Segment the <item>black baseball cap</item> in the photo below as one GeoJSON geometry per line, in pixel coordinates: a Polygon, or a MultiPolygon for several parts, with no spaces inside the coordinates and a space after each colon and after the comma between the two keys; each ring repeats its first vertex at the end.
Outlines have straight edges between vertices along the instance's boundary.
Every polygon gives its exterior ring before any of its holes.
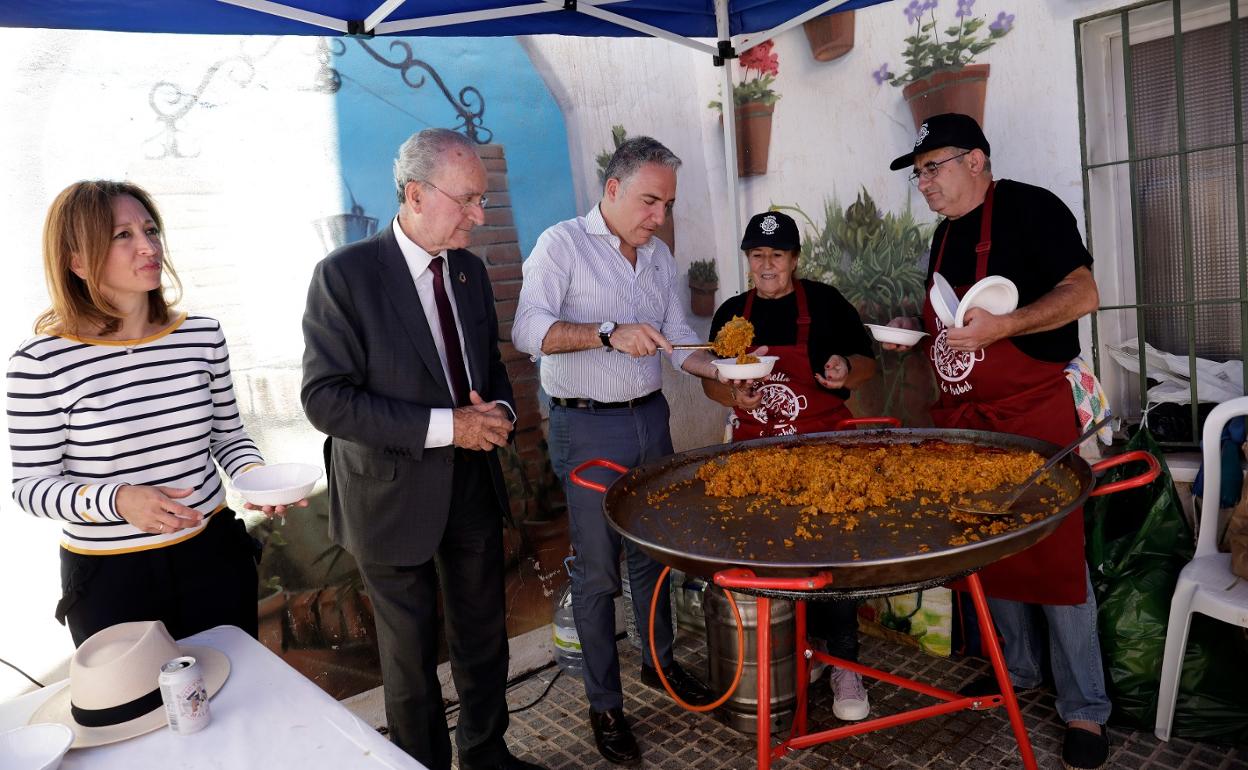
{"type": "Polygon", "coordinates": [[[966,150],[980,149],[990,157],[990,145],[975,119],[965,114],[945,113],[928,118],[919,128],[912,151],[895,159],[890,165],[890,170],[898,170],[912,167],[916,155],[944,147],[954,147],[966,150]]]}
{"type": "Polygon", "coordinates": [[[800,235],[795,221],[787,215],[779,212],[769,211],[754,215],[746,226],[741,245],[743,251],[761,247],[770,247],[775,249],[796,251],[800,250],[800,235]]]}

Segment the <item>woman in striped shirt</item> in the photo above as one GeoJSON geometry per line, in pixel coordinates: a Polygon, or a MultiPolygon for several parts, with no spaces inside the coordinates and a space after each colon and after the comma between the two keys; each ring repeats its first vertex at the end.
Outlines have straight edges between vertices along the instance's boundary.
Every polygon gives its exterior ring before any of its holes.
{"type": "MultiPolygon", "coordinates": [[[[264,461],[241,422],[232,387],[225,340],[217,320],[173,311],[161,280],[167,272],[175,292],[181,284],[165,257],[160,216],[146,191],[126,182],[75,182],[52,203],[44,228],[44,265],[52,305],[35,323],[36,336],[21,345],[11,358],[7,378],[7,413],[13,469],[13,498],[25,512],[61,522],[62,597],[55,616],[69,627],[76,646],[102,628],[124,621],[160,619],[176,639],[227,622],[256,635],[257,546],[225,503],[225,492],[216,464],[233,478],[264,461]]],[[[284,508],[266,508],[268,515],[284,514],[284,508]]]]}

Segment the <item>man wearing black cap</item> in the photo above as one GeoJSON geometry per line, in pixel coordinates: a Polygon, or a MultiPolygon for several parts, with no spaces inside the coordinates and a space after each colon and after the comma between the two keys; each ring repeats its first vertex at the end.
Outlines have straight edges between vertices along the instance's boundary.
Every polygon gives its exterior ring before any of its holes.
{"type": "MultiPolygon", "coordinates": [[[[1098,294],[1090,268],[1093,260],[1081,241],[1074,215],[1051,191],[1018,182],[992,179],[989,143],[975,120],[959,113],[933,116],[920,127],[912,150],[892,162],[891,169],[913,168],[910,178],[932,210],[944,216],[933,235],[923,318],[896,318],[889,324],[929,332],[925,341],[941,392],[931,414],[938,427],[1007,432],[1065,445],[1080,435],[1081,426],[1064,368],[1080,353],[1077,319],[1097,309],[1098,294]],[[945,304],[968,304],[958,325],[954,307],[934,308],[942,293],[930,291],[938,272],[960,298],[985,278],[1001,287],[1007,278],[1017,289],[1017,309],[996,313],[970,302],[945,304]]],[[[1100,768],[1109,753],[1104,727],[1111,707],[1106,693],[1096,628],[1096,606],[1084,559],[1082,510],[1069,515],[1052,535],[1022,553],[986,567],[980,573],[1002,641],[1013,685],[1022,690],[1041,684],[1041,664],[1036,652],[1044,648],[1032,618],[1033,605],[1040,605],[1048,621],[1050,658],[1059,716],[1068,724],[1062,759],[1068,769],[1100,768]]],[[[970,694],[996,692],[995,682],[978,681],[963,690],[970,694]]]]}

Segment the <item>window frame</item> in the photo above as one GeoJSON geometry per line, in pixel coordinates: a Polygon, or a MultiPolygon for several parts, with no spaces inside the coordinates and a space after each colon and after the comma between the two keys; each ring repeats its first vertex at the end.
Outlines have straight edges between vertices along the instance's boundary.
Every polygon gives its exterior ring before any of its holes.
{"type": "MultiPolygon", "coordinates": [[[[1074,20],[1074,25],[1085,230],[1088,247],[1095,255],[1094,244],[1111,259],[1098,259],[1094,265],[1102,302],[1091,322],[1093,365],[1112,402],[1135,417],[1147,410],[1147,370],[1145,312],[1170,309],[1184,312],[1191,399],[1192,434],[1187,442],[1166,442],[1187,448],[1199,442],[1196,308],[1228,304],[1239,305],[1241,344],[1248,344],[1248,267],[1245,202],[1243,76],[1240,43],[1245,0],[1208,0],[1196,3],[1173,0],[1147,0],[1074,20]],[[1239,297],[1234,299],[1196,299],[1194,243],[1188,159],[1191,153],[1233,147],[1235,156],[1236,224],[1239,270],[1239,297]],[[1159,158],[1177,158],[1179,166],[1182,277],[1182,300],[1175,302],[1144,302],[1144,275],[1140,245],[1141,227],[1136,170],[1139,163],[1159,158]],[[1229,22],[1234,134],[1232,142],[1189,148],[1186,125],[1183,62],[1184,33],[1229,22]],[[1173,37],[1178,145],[1174,151],[1138,156],[1129,114],[1133,96],[1131,69],[1132,44],[1173,37]],[[1133,337],[1140,341],[1139,374],[1134,375],[1118,365],[1103,366],[1100,340],[1117,342],[1133,337]],[[1112,214],[1093,217],[1093,209],[1112,214]]],[[[1248,357],[1241,352],[1244,382],[1248,388],[1248,357]]]]}

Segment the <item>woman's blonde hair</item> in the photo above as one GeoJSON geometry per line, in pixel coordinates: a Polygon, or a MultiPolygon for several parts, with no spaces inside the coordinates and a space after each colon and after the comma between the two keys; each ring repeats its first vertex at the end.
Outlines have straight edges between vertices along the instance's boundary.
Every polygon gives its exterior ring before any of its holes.
{"type": "Polygon", "coordinates": [[[170,320],[172,306],[181,296],[181,283],[168,258],[162,219],[150,195],[140,187],[128,182],[94,180],[76,182],[63,190],[50,206],[45,222],[43,236],[43,256],[46,282],[52,305],[35,320],[35,332],[45,334],[108,334],[117,331],[122,320],[120,312],[101,292],[100,281],[111,247],[114,228],[112,202],[114,198],[125,195],[133,197],[147,210],[156,226],[162,249],[162,271],[168,277],[173,300],[167,299],[163,285],[148,292],[148,322],[164,324],[170,320]],[[86,275],[85,279],[75,274],[72,267],[76,257],[86,275]]]}

